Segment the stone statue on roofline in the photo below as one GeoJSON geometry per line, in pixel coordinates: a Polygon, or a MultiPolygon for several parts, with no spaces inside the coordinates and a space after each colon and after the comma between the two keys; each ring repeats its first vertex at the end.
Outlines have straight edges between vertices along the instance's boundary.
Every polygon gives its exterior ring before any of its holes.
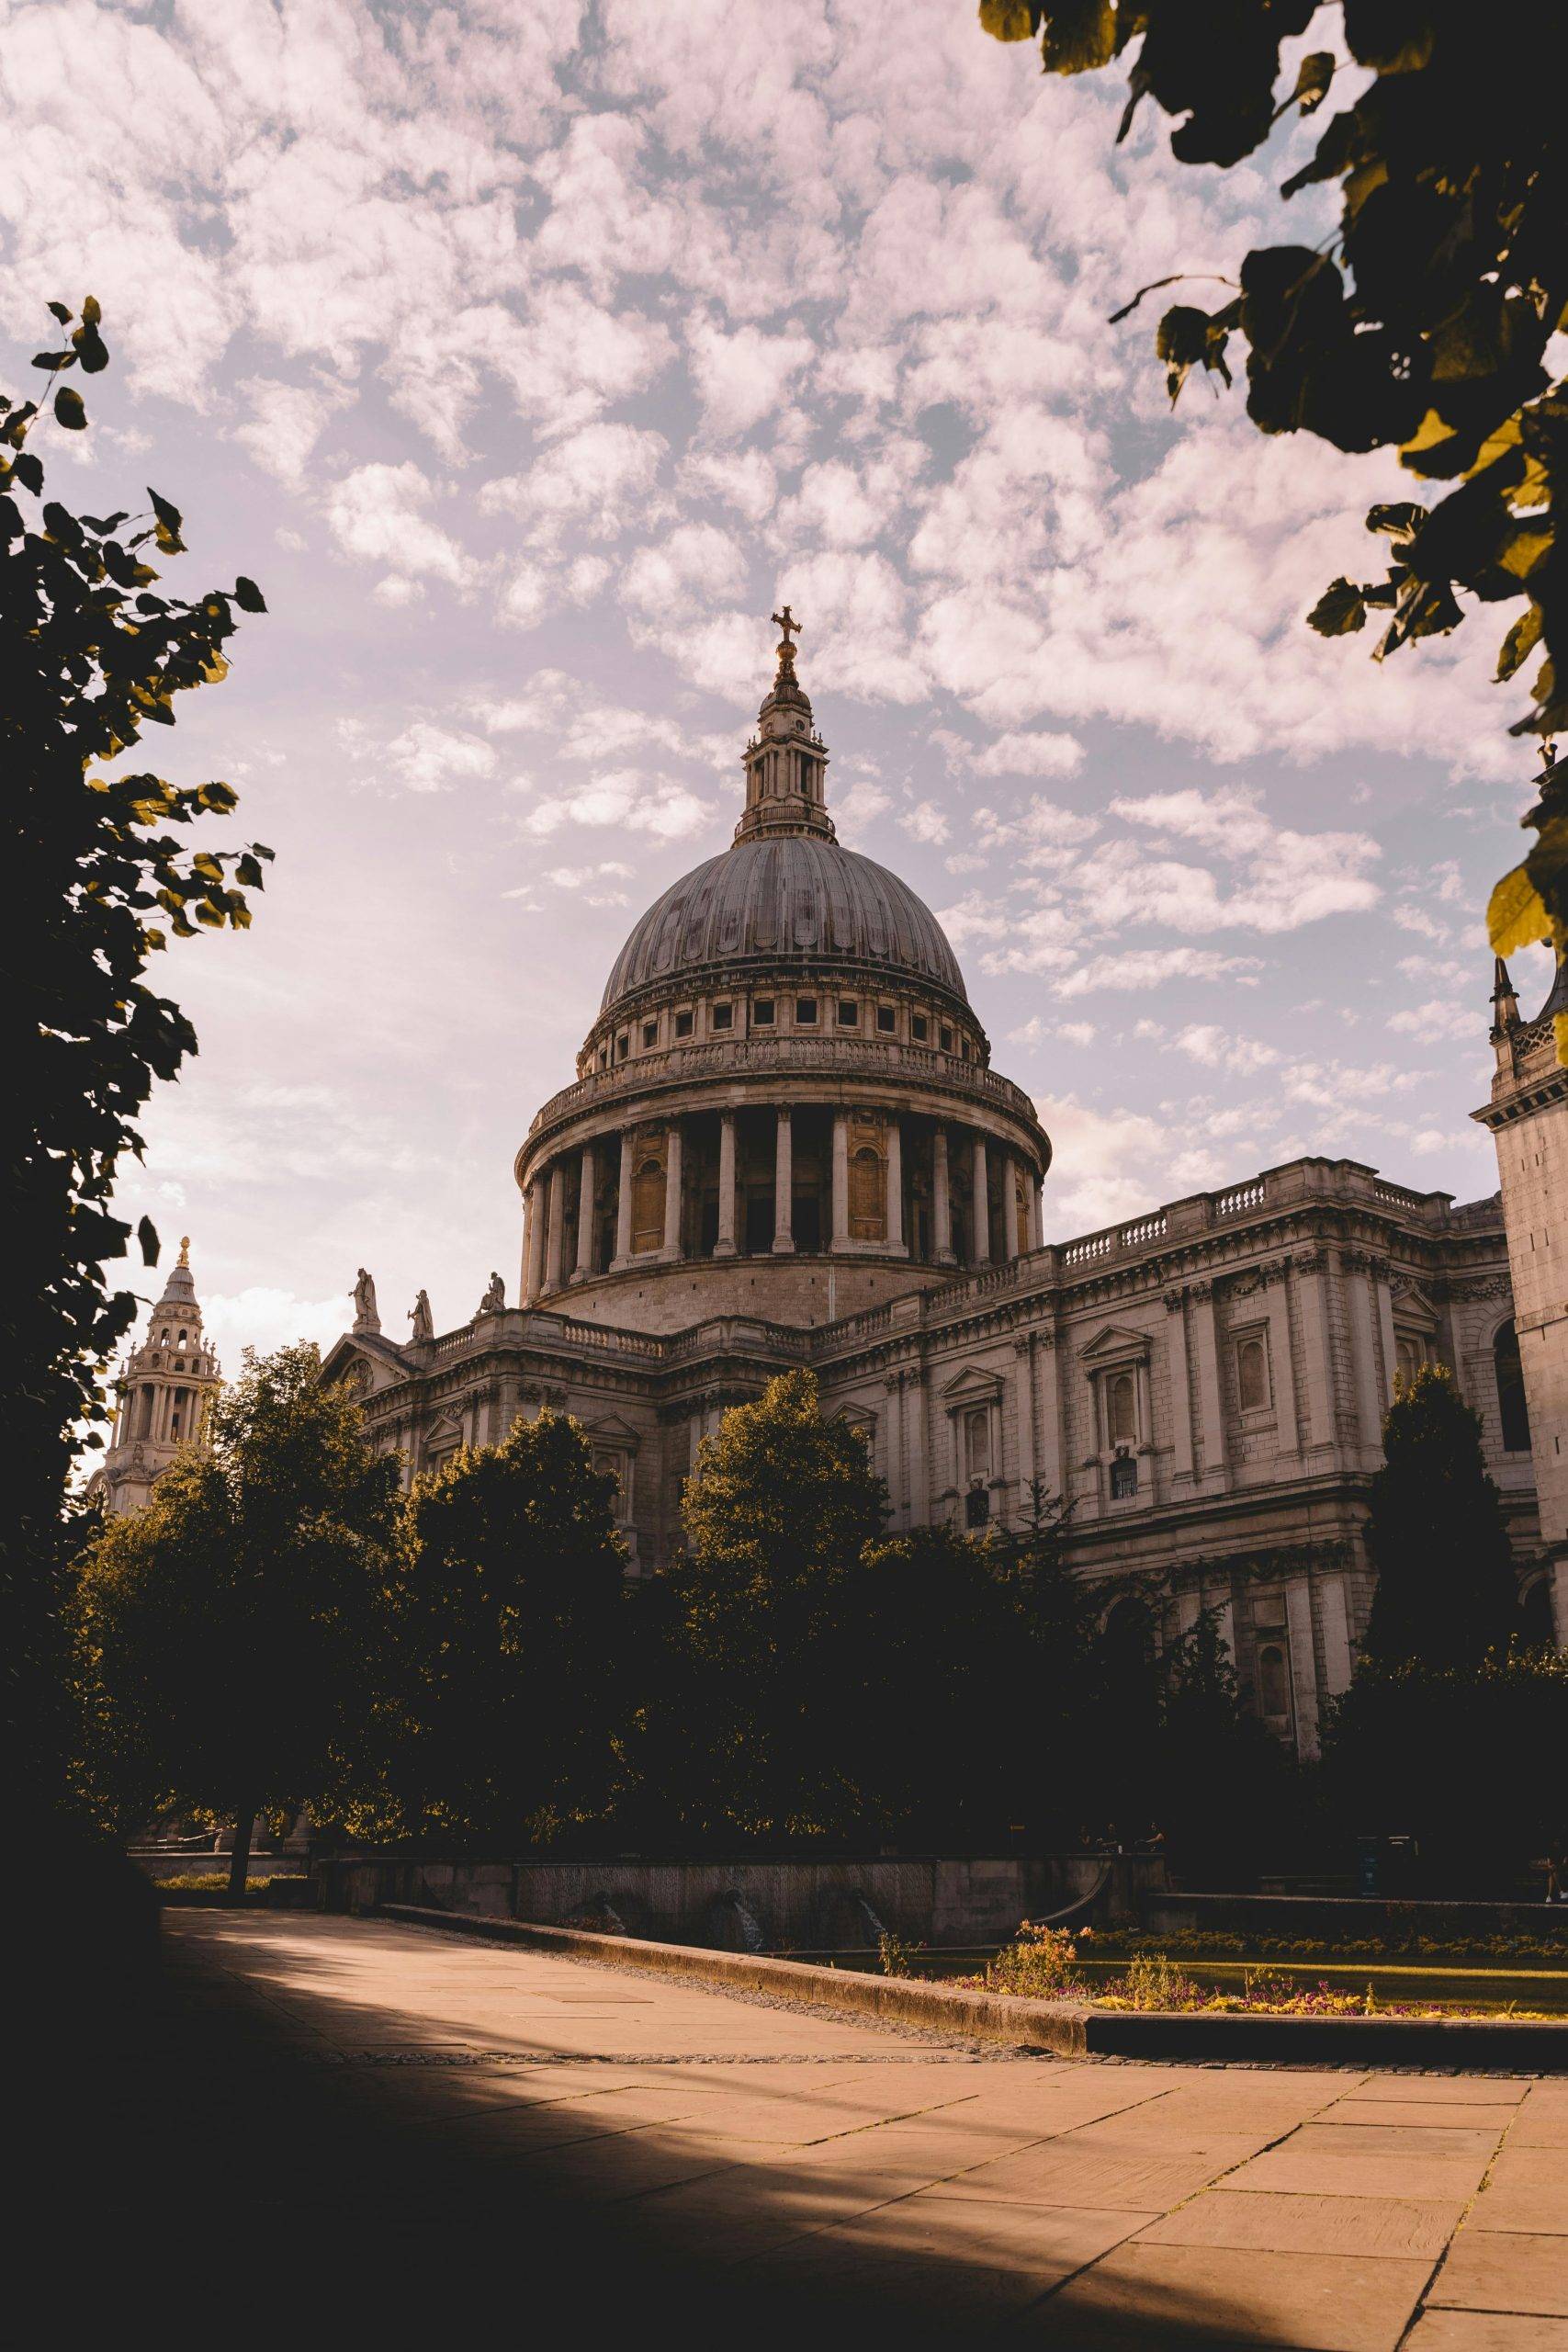
{"type": "Polygon", "coordinates": [[[422,1287],[417,1294],[414,1306],[408,1312],[412,1327],[411,1337],[412,1343],[417,1345],[428,1343],[434,1340],[434,1325],[432,1312],[426,1291],[422,1287]]]}
{"type": "Polygon", "coordinates": [[[362,1266],[358,1271],[352,1293],[355,1307],[354,1330],[379,1334],[381,1328],[378,1308],[375,1283],[367,1271],[362,1266]]]}
{"type": "Polygon", "coordinates": [[[492,1315],[503,1312],[505,1307],[505,1287],[503,1279],[498,1272],[492,1271],[481,1299],[479,1313],[482,1315],[492,1315]]]}

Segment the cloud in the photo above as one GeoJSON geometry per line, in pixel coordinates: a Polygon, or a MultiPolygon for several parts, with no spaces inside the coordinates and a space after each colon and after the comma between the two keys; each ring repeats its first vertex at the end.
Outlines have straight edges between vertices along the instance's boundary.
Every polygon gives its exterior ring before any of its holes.
{"type": "Polygon", "coordinates": [[[737,438],[756,427],[779,406],[795,379],[812,358],[815,345],[804,333],[772,334],[745,324],[729,334],[710,319],[694,323],[687,337],[690,366],[705,433],[716,442],[737,438]]]}
{"type": "Polygon", "coordinates": [[[1231,925],[1277,934],[1336,914],[1370,910],[1382,893],[1365,870],[1382,855],[1379,844],[1365,833],[1336,832],[1307,834],[1279,826],[1264,812],[1256,795],[1235,788],[1208,793],[1191,789],[1111,800],[1111,811],[1129,823],[1204,849],[1243,870],[1243,878],[1223,890],[1211,871],[1170,860],[1122,860],[1119,887],[1107,859],[1094,879],[1118,887],[1123,910],[1141,902],[1153,917],[1179,930],[1202,931],[1231,925]]]}
{"type": "Polygon", "coordinates": [[[522,831],[533,839],[551,839],[569,827],[601,828],[612,826],[669,841],[694,836],[709,823],[715,812],[712,805],[670,776],[636,770],[608,772],[536,800],[522,820],[522,831]]]}
{"type": "Polygon", "coordinates": [[[265,1354],[299,1340],[313,1341],[323,1350],[351,1326],[354,1310],[348,1297],[315,1299],[299,1297],[285,1287],[254,1283],[233,1293],[203,1294],[203,1329],[231,1380],[238,1374],[246,1346],[265,1354]]]}
{"type": "Polygon", "coordinates": [[[482,780],[494,774],[498,757],[492,746],[479,737],[446,729],[427,720],[415,720],[388,745],[385,756],[389,766],[412,792],[431,793],[449,790],[463,783],[482,780]]]}
{"type": "Polygon", "coordinates": [[[1056,984],[1056,993],[1065,999],[1113,990],[1153,990],[1176,980],[1229,980],[1245,984],[1262,969],[1259,959],[1186,947],[1130,950],[1099,956],[1073,971],[1056,984]]]}
{"type": "Polygon", "coordinates": [[[360,560],[389,565],[400,575],[429,575],[460,588],[470,579],[472,568],[457,541],[430,519],[426,511],[434,499],[434,485],[416,463],[408,460],[400,464],[374,463],[358,467],[336,481],[328,494],[325,517],[343,551],[360,560]]]}
{"type": "Polygon", "coordinates": [[[481,510],[509,515],[522,525],[528,542],[544,548],[557,548],[569,527],[594,540],[616,537],[631,526],[645,529],[670,513],[669,500],[655,498],[654,490],[670,445],[661,434],[619,423],[597,422],[567,435],[542,450],[525,471],[491,480],[479,494],[481,510]]]}

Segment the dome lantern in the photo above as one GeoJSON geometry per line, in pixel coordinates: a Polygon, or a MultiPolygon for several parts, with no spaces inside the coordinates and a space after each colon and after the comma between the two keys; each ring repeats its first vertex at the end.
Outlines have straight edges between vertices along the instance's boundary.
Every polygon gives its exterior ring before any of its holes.
{"type": "Polygon", "coordinates": [[[759,712],[758,729],[745,750],[746,805],[734,836],[739,842],[764,831],[774,834],[813,834],[833,842],[837,833],[825,806],[825,773],[829,759],[828,749],[814,727],[811,705],[795,674],[793,637],[801,629],[787,603],[771,616],[781,629],[775,680],[759,712]]]}

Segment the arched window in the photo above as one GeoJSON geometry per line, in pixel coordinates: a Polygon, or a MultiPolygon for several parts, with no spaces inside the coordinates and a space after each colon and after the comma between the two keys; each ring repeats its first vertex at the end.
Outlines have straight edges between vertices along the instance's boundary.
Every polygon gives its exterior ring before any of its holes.
{"type": "Polygon", "coordinates": [[[992,1471],[991,1417],[989,1407],[970,1408],[963,1416],[963,1439],[965,1477],[970,1482],[989,1480],[992,1471]]]}
{"type": "Polygon", "coordinates": [[[1107,1383],[1106,1404],[1108,1436],[1111,1444],[1134,1443],[1137,1439],[1137,1414],[1136,1380],[1134,1372],[1128,1371],[1113,1374],[1107,1383]]]}
{"type": "Polygon", "coordinates": [[[1421,1340],[1409,1335],[1401,1335],[1396,1338],[1395,1351],[1397,1381],[1402,1388],[1408,1389],[1417,1370],[1426,1361],[1425,1347],[1421,1340]]]}
{"type": "Polygon", "coordinates": [[[1516,1324],[1511,1318],[1501,1326],[1494,1340],[1494,1362],[1498,1397],[1503,1447],[1507,1452],[1529,1452],[1530,1444],[1529,1422],[1516,1324]]]}
{"type": "Polygon", "coordinates": [[[1269,1642],[1259,1647],[1258,1653],[1258,1685],[1259,1711],[1266,1717],[1287,1721],[1292,1713],[1289,1668],[1285,1649],[1278,1642],[1269,1642]]]}
{"type": "Polygon", "coordinates": [[[1237,1387],[1240,1409],[1245,1412],[1267,1409],[1271,1401],[1267,1344],[1261,1336],[1244,1338],[1238,1344],[1236,1351],[1237,1387]]]}

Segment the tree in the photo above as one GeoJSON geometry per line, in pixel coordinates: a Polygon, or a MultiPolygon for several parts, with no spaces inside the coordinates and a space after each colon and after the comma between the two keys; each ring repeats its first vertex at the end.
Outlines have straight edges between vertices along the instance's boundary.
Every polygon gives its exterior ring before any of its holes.
{"type": "Polygon", "coordinates": [[[1344,1838],[1371,1834],[1415,1836],[1425,1884],[1450,1892],[1516,1892],[1530,1866],[1551,1859],[1561,1873],[1568,1855],[1568,1655],[1552,1649],[1525,1650],[1516,1645],[1506,1652],[1494,1650],[1479,1663],[1437,1667],[1418,1659],[1362,1661],[1347,1693],[1327,1711],[1323,1762],[1331,1812],[1344,1838]]]}
{"type": "Polygon", "coordinates": [[[1377,1580],[1362,1655],[1393,1664],[1414,1659],[1438,1668],[1474,1666],[1492,1649],[1506,1646],[1517,1621],[1517,1592],[1498,1488],[1483,1468],[1479,1416],[1460,1396],[1448,1367],[1423,1366],[1400,1389],[1384,1422],[1385,1463],[1372,1480],[1366,1544],[1377,1580]]]}
{"type": "Polygon", "coordinates": [[[841,1834],[859,1821],[863,1798],[842,1770],[844,1648],[838,1639],[846,1585],[864,1545],[879,1533],[886,1515],[886,1494],[852,1428],[821,1418],[816,1377],[802,1370],[773,1380],[759,1401],[727,1411],[717,1435],[705,1440],[682,1506],[688,1550],[668,1571],[704,1707],[692,1801],[696,1821],[709,1829],[725,1823],[755,1835],[841,1834]]]}
{"type": "Polygon", "coordinates": [[[211,1411],[208,1451],[184,1451],[160,1477],[143,1511],[108,1521],[86,1560],[75,1611],[92,1724],[83,1778],[106,1826],[130,1826],[159,1795],[235,1815],[231,1894],[243,1894],[253,1822],[258,1810],[309,1803],[329,1810],[385,1666],[388,1592],[398,1507],[397,1459],[369,1451],[357,1406],[342,1387],[322,1385],[316,1347],[303,1342],[261,1359],[247,1351],[243,1374],[211,1411]]]}
{"type": "MultiPolygon", "coordinates": [[[[107,1420],[102,1388],[108,1355],[135,1316],[131,1291],[108,1292],[104,1265],[123,1254],[130,1230],[107,1207],[123,1156],[141,1148],[136,1121],[155,1080],[173,1078],[197,1041],[179,1008],[144,984],[149,960],[173,938],[251,922],[245,891],[262,887],[265,847],[184,846],[172,831],[233,811],[237,795],[223,782],[175,788],[152,774],[103,773],[152,725],[173,725],[175,695],[224,677],[236,612],[265,609],[250,580],[186,602],[163,594],[150,553],[183,553],[179,511],[153,491],[146,513],[79,515],[47,496],[37,437],[50,419],[34,401],[0,398],[0,741],[11,842],[4,999],[11,1034],[5,1058],[22,1132],[10,1161],[6,1225],[11,1247],[28,1279],[6,1285],[0,1336],[6,1369],[3,1408],[10,1453],[6,1565],[9,1695],[17,1747],[11,1802],[47,1815],[60,1804],[64,1767],[50,1699],[64,1669],[62,1507],[81,1423],[107,1420]]],[[[84,431],[86,409],[65,372],[98,373],[109,364],[98,304],[88,297],[79,316],[53,302],[62,341],[33,362],[55,386],[49,411],[60,430],[84,431]]],[[[155,1263],[158,1237],[143,1219],[142,1257],[155,1263]]]]}
{"type": "MultiPolygon", "coordinates": [[[[1327,119],[1312,161],[1282,183],[1281,196],[1337,182],[1340,224],[1325,246],[1281,243],[1246,254],[1226,302],[1212,312],[1183,303],[1164,313],[1155,341],[1173,402],[1195,365],[1230,383],[1229,338],[1247,344],[1247,413],[1264,433],[1308,431],[1352,453],[1394,446],[1406,470],[1447,494],[1371,507],[1366,526],[1390,545],[1386,575],[1363,584],[1337,579],[1306,617],[1325,636],[1360,631],[1371,609],[1387,616],[1373,658],[1461,625],[1461,595],[1491,604],[1528,602],[1501,641],[1497,678],[1510,679],[1540,648],[1530,710],[1512,731],[1549,736],[1568,726],[1568,569],[1557,531],[1568,489],[1568,383],[1547,376],[1548,345],[1568,306],[1568,176],[1557,84],[1525,17],[1495,19],[1436,0],[1343,0],[1341,18],[1312,0],[980,0],[980,24],[1000,40],[1039,40],[1045,71],[1067,75],[1108,67],[1137,42],[1119,141],[1145,96],[1179,121],[1169,144],[1179,161],[1230,167],[1255,152],[1291,107],[1316,113],[1343,73],[1353,93],[1327,119]],[[1303,58],[1293,87],[1277,97],[1281,44],[1320,19],[1348,56],[1320,49],[1303,58]]],[[[1489,925],[1497,954],[1548,936],[1568,952],[1568,767],[1554,775],[1550,752],[1541,798],[1523,820],[1540,830],[1535,849],[1494,891],[1489,925]]],[[[1568,1021],[1558,1051],[1568,1062],[1568,1021]]]]}
{"type": "Polygon", "coordinates": [[[1194,1623],[1165,1651],[1155,1767],[1148,1804],[1188,1883],[1232,1887],[1254,1872],[1262,1856],[1293,1841],[1297,1831],[1293,1760],[1274,1735],[1243,1709],[1229,1647],[1220,1632],[1220,1611],[1201,1609],[1194,1623]]]}
{"type": "Polygon", "coordinates": [[[360,1799],[399,1830],[547,1839],[567,1823],[599,1819],[610,1795],[618,1700],[617,1668],[626,1552],[614,1522],[614,1479],[593,1468],[589,1444],[578,1422],[548,1411],[515,1424],[501,1446],[463,1452],[415,1481],[410,1495],[397,1592],[389,1719],[394,1728],[382,1788],[360,1799]]]}

